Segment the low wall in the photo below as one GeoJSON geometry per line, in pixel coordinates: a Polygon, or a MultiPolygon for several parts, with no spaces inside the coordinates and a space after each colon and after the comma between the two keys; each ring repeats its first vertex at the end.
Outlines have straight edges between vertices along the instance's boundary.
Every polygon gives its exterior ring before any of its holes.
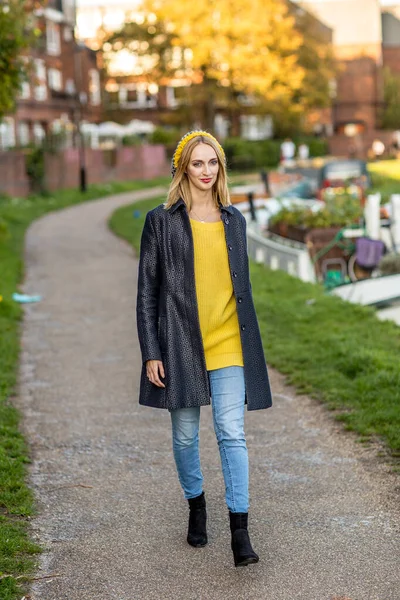
{"type": "Polygon", "coordinates": [[[29,181],[26,175],[25,162],[25,155],[20,152],[0,152],[0,194],[7,194],[13,196],[26,196],[29,192],[29,181]]]}
{"type": "MultiPolygon", "coordinates": [[[[140,179],[146,179],[169,174],[170,168],[164,146],[160,145],[144,145],[108,150],[84,149],[84,163],[86,167],[87,184],[99,184],[114,181],[126,181],[140,179]]],[[[71,148],[61,152],[45,154],[45,186],[50,192],[62,189],[75,188],[79,186],[81,157],[78,148],[71,148]]],[[[20,151],[0,152],[0,192],[13,196],[27,196],[31,190],[30,181],[26,174],[25,163],[26,155],[20,151]]]]}

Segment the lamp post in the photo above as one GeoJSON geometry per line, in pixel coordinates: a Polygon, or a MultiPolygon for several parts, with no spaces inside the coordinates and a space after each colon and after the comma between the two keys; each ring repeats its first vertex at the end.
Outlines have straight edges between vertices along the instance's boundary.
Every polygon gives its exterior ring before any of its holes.
{"type": "Polygon", "coordinates": [[[78,138],[79,162],[79,174],[80,190],[83,194],[87,189],[86,153],[84,136],[82,131],[83,109],[87,99],[86,94],[83,90],[82,65],[82,54],[85,50],[85,45],[81,42],[75,40],[74,49],[74,74],[76,94],[75,121],[78,138]]]}
{"type": "Polygon", "coordinates": [[[87,100],[86,95],[83,89],[82,64],[82,53],[86,47],[81,41],[76,39],[75,35],[76,19],[76,0],[71,0],[71,19],[73,26],[73,42],[74,46],[73,57],[73,71],[75,91],[75,100],[74,119],[78,141],[79,161],[79,180],[80,190],[83,194],[87,189],[87,177],[86,162],[85,141],[81,126],[83,118],[83,107],[87,100]]]}

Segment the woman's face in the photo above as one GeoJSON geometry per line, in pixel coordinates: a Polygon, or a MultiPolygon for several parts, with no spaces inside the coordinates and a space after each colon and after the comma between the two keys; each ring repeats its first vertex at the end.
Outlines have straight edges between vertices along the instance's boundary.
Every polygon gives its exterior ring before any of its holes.
{"type": "Polygon", "coordinates": [[[205,191],[212,188],[212,187],[216,181],[219,169],[219,162],[215,151],[209,144],[199,143],[194,148],[191,155],[186,171],[189,181],[193,186],[200,190],[205,191]]]}

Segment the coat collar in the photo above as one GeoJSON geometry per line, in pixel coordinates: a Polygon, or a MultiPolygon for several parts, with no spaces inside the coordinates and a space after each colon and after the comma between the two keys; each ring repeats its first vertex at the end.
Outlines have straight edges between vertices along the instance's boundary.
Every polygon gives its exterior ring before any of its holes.
{"type": "MultiPolygon", "coordinates": [[[[182,198],[178,198],[180,199],[170,208],[170,212],[173,213],[179,208],[183,206],[186,206],[184,201],[182,198]]],[[[221,202],[220,204],[219,202],[219,206],[221,210],[229,212],[231,214],[233,214],[234,210],[232,205],[226,206],[222,206],[221,202]]]]}

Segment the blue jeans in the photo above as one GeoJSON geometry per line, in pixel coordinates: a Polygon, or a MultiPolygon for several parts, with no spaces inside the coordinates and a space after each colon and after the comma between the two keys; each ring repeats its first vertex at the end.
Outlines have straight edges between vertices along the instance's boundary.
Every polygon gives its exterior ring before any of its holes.
{"type": "MultiPolygon", "coordinates": [[[[249,505],[248,484],[248,456],[244,430],[245,390],[243,367],[239,366],[232,366],[208,371],[211,393],[211,399],[214,428],[219,448],[226,493],[226,504],[231,512],[247,513],[249,505]]],[[[201,471],[199,449],[199,433],[200,407],[171,410],[173,451],[179,479],[186,499],[197,497],[203,492],[203,476],[201,471]]]]}

